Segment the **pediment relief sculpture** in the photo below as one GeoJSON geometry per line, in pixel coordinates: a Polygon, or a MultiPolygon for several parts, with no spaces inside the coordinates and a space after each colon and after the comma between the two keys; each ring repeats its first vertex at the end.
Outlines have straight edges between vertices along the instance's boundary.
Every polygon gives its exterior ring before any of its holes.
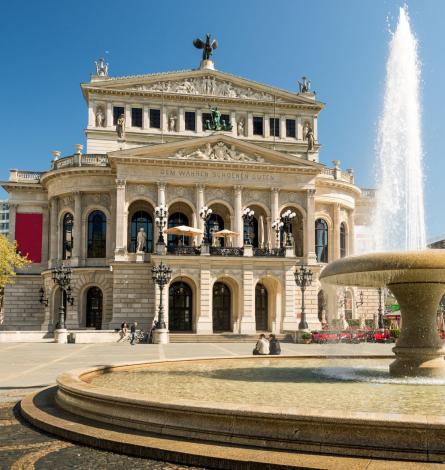
{"type": "Polygon", "coordinates": [[[181,80],[171,81],[161,81],[150,84],[136,85],[129,90],[145,91],[199,95],[221,96],[222,97],[250,99],[271,101],[275,99],[277,101],[283,101],[283,100],[265,92],[258,91],[248,87],[241,87],[230,82],[217,79],[213,77],[201,77],[197,78],[186,78],[181,80]]]}
{"type": "Polygon", "coordinates": [[[209,142],[203,147],[192,150],[186,150],[182,149],[177,151],[175,155],[169,158],[192,160],[205,160],[230,161],[264,163],[264,159],[259,156],[249,156],[236,150],[234,145],[228,146],[222,142],[218,142],[212,146],[209,142]]]}

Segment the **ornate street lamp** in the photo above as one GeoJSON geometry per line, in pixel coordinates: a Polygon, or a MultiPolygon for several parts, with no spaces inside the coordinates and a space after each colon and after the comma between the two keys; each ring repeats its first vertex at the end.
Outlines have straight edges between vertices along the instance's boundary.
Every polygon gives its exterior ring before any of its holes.
{"type": "Polygon", "coordinates": [[[291,226],[292,220],[296,217],[296,213],[291,211],[289,208],[288,210],[282,213],[281,215],[281,219],[283,223],[284,227],[284,230],[286,234],[286,246],[293,246],[293,239],[291,231],[291,226]]]}
{"type": "Polygon", "coordinates": [[[203,220],[204,226],[204,233],[203,237],[202,244],[209,244],[210,242],[208,235],[208,223],[211,216],[213,212],[212,209],[207,207],[208,206],[203,206],[200,210],[199,215],[202,220],[203,220]]]}
{"type": "Polygon", "coordinates": [[[52,276],[53,282],[59,286],[61,290],[60,302],[59,313],[59,320],[56,326],[56,329],[65,329],[65,314],[64,297],[63,292],[66,296],[66,301],[73,305],[74,300],[71,294],[71,285],[70,287],[72,273],[70,267],[62,265],[52,268],[52,276]]]}
{"type": "Polygon", "coordinates": [[[169,266],[165,265],[161,262],[159,265],[152,268],[152,278],[155,283],[159,286],[160,292],[160,301],[158,313],[158,319],[155,325],[155,329],[166,329],[166,326],[164,318],[163,295],[163,289],[166,284],[168,284],[171,278],[172,271],[169,266]]]}
{"type": "Polygon", "coordinates": [[[308,329],[308,325],[306,321],[305,306],[304,299],[305,291],[307,287],[311,286],[313,274],[311,270],[302,264],[299,269],[294,272],[295,281],[298,287],[300,287],[302,296],[301,307],[301,319],[298,327],[300,331],[308,329]]]}
{"type": "Polygon", "coordinates": [[[379,304],[378,305],[378,328],[380,329],[384,329],[383,309],[382,306],[382,289],[380,286],[378,289],[379,304]]]}
{"type": "Polygon", "coordinates": [[[244,242],[247,246],[252,244],[251,235],[251,230],[253,222],[254,215],[254,211],[247,207],[243,210],[242,217],[245,225],[247,225],[247,230],[245,234],[245,238],[244,242]]]}
{"type": "Polygon", "coordinates": [[[282,230],[283,230],[284,223],[280,220],[282,219],[276,219],[272,224],[272,228],[275,232],[276,240],[278,248],[279,247],[281,247],[281,239],[280,235],[282,230]]]}
{"type": "Polygon", "coordinates": [[[164,205],[160,205],[155,208],[155,223],[158,228],[159,232],[159,235],[157,243],[159,245],[165,245],[165,243],[163,235],[163,231],[167,224],[168,216],[168,210],[167,206],[164,205]]]}

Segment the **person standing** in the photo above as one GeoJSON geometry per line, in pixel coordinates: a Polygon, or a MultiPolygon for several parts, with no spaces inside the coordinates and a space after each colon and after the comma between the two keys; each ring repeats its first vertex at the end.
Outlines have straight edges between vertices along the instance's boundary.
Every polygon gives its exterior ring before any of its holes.
{"type": "Polygon", "coordinates": [[[270,334],[269,337],[269,354],[272,355],[280,355],[281,353],[281,348],[280,343],[274,334],[270,334]]]}
{"type": "Polygon", "coordinates": [[[133,345],[136,339],[136,334],[137,322],[135,321],[131,326],[130,331],[131,335],[131,339],[130,344],[133,345]]]}
{"type": "Polygon", "coordinates": [[[253,349],[253,354],[256,355],[269,355],[269,342],[265,336],[264,334],[260,334],[259,340],[257,342],[254,351],[253,349]]]}

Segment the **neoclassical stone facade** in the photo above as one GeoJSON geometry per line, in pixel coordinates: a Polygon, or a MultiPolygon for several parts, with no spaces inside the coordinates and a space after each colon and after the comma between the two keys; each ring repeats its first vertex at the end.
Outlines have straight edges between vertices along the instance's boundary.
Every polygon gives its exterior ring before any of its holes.
{"type": "Polygon", "coordinates": [[[301,294],[294,281],[295,266],[305,263],[314,273],[313,285],[305,292],[309,328],[320,329],[322,320],[332,325],[340,317],[372,320],[376,312],[377,293],[373,290],[341,289],[319,285],[318,276],[325,263],[354,253],[354,217],[362,203],[362,192],[354,183],[353,171],[342,171],[336,159],[332,169],[321,163],[317,121],[323,106],[309,90],[291,93],[212,69],[208,61],[197,70],[114,78],[103,72],[81,86],[88,108],[86,154],[78,144],[74,154],[63,157],[55,150],[50,170],[40,173],[12,169],[9,180],[1,184],[10,194],[10,236],[34,261],[31,267],[18,275],[16,283],[6,289],[2,330],[52,330],[57,322],[61,293],[51,279],[51,268],[62,263],[72,266],[72,303],[66,302],[66,324],[69,329],[115,329],[124,321],[137,321],[146,329],[152,325],[160,295],[151,278],[151,267],[163,260],[174,272],[164,298],[170,332],[205,334],[221,332],[252,334],[258,331],[285,332],[298,330],[301,294]],[[160,205],[168,208],[167,228],[184,225],[202,230],[195,238],[159,233],[154,209],[160,205]],[[209,104],[217,108],[230,131],[206,131],[211,119],[209,104]],[[295,215],[286,232],[274,230],[274,224],[288,210],[295,215]],[[137,234],[143,227],[146,237],[144,253],[136,253],[137,234]],[[213,211],[207,226],[198,213],[205,205],[213,211]],[[251,225],[244,223],[243,214],[247,207],[255,212],[251,225]],[[207,229],[212,245],[202,248],[202,234],[207,229]],[[213,234],[226,228],[235,234],[219,239],[213,234]],[[167,246],[165,254],[157,243],[161,238],[167,246]]]}

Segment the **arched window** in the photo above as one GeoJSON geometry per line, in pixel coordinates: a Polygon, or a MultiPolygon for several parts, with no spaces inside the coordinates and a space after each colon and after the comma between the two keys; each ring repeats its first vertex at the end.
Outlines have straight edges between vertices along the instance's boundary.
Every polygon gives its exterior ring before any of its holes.
{"type": "MultiPolygon", "coordinates": [[[[259,225],[257,217],[254,216],[252,221],[252,225],[250,227],[245,221],[243,226],[244,234],[244,240],[247,240],[249,238],[251,243],[253,247],[258,248],[259,246],[259,225]]],[[[264,231],[264,226],[263,229],[264,231]]]]}
{"type": "Polygon", "coordinates": [[[137,246],[137,238],[139,230],[142,228],[144,229],[146,236],[146,241],[145,252],[150,253],[152,252],[153,244],[153,221],[151,216],[145,211],[137,211],[132,215],[131,222],[131,233],[130,248],[130,252],[136,252],[137,246]]]}
{"type": "MultiPolygon", "coordinates": [[[[180,212],[176,212],[169,216],[168,223],[168,228],[176,227],[177,226],[184,225],[189,226],[189,219],[184,213],[180,212]]],[[[190,245],[190,237],[181,236],[177,235],[171,235],[169,234],[167,239],[168,243],[168,248],[173,248],[179,245],[183,245],[188,246],[190,245]]]]}
{"type": "Polygon", "coordinates": [[[192,300],[193,296],[191,287],[184,282],[180,281],[172,284],[169,289],[169,331],[192,331],[192,319],[193,311],[192,300]]]}
{"type": "Polygon", "coordinates": [[[63,226],[62,231],[63,235],[62,256],[63,260],[72,258],[73,242],[73,215],[70,213],[66,213],[63,218],[63,226]]]}
{"type": "Polygon", "coordinates": [[[97,287],[90,287],[87,292],[86,313],[86,328],[94,328],[98,330],[102,328],[102,311],[103,297],[101,289],[97,287]]]}
{"type": "Polygon", "coordinates": [[[341,258],[346,256],[346,227],[345,223],[341,223],[340,228],[340,256],[341,258]]]}
{"type": "Polygon", "coordinates": [[[103,212],[96,210],[89,214],[88,219],[88,258],[106,258],[106,217],[103,212]]]}
{"type": "Polygon", "coordinates": [[[255,290],[255,311],[256,331],[268,331],[268,292],[266,287],[261,283],[257,283],[255,290]]]}
{"type": "Polygon", "coordinates": [[[207,228],[208,226],[208,237],[213,243],[223,247],[224,245],[224,238],[218,238],[215,240],[213,240],[213,234],[224,229],[224,221],[222,217],[218,214],[214,213],[210,216],[208,223],[207,228]]]}
{"type": "Polygon", "coordinates": [[[328,263],[328,226],[325,220],[321,219],[317,219],[315,222],[315,243],[316,257],[318,262],[323,263],[328,263]]]}
{"type": "Polygon", "coordinates": [[[229,287],[224,283],[220,282],[216,282],[213,287],[213,307],[212,311],[213,319],[213,331],[231,331],[231,292],[229,287]]]}

